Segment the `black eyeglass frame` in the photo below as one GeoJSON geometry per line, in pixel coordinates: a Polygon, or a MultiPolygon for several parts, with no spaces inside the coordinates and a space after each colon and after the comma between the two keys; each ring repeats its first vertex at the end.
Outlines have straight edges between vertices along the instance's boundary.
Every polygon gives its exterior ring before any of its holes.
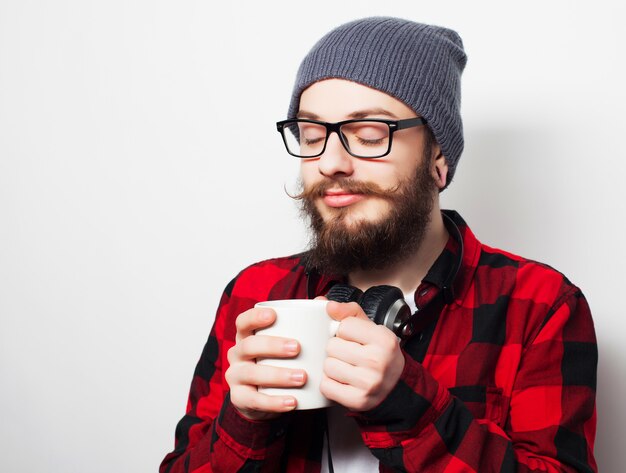
{"type": "Polygon", "coordinates": [[[303,159],[315,158],[321,156],[325,151],[330,133],[335,132],[338,136],[344,148],[351,156],[362,159],[375,159],[383,157],[389,154],[391,150],[394,132],[404,129],[418,126],[427,125],[427,120],[422,117],[415,117],[411,118],[399,120],[375,119],[353,119],[332,123],[308,119],[292,119],[276,122],[277,130],[281,135],[286,149],[290,155],[303,159]],[[388,124],[389,130],[389,140],[387,149],[385,153],[374,156],[362,156],[355,154],[349,149],[349,145],[340,131],[340,128],[344,125],[357,122],[371,122],[388,124]],[[326,134],[324,144],[321,151],[317,154],[310,156],[303,156],[293,153],[290,149],[284,131],[285,126],[294,123],[310,123],[324,126],[326,130],[326,134]]]}

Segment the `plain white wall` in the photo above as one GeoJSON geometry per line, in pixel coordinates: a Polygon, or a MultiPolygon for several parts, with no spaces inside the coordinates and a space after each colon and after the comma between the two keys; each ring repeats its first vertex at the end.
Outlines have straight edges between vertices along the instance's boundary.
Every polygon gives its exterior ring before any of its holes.
{"type": "Polygon", "coordinates": [[[184,412],[188,386],[223,287],[243,266],[264,258],[297,252],[307,243],[295,206],[283,191],[295,182],[299,163],[284,152],[273,122],[284,117],[292,81],[300,59],[320,35],[344,21],[375,14],[400,16],[453,27],[463,36],[469,60],[464,79],[463,112],[467,143],[454,184],[442,195],[443,206],[458,209],[484,242],[554,265],[582,288],[592,304],[600,347],[598,461],[602,471],[620,471],[626,434],[624,360],[624,217],[626,210],[624,135],[626,16],[623,2],[523,1],[399,1],[233,2],[129,0],[96,1],[90,0],[0,0],[0,451],[3,472],[150,472],[173,447],[174,425],[184,412]]]}

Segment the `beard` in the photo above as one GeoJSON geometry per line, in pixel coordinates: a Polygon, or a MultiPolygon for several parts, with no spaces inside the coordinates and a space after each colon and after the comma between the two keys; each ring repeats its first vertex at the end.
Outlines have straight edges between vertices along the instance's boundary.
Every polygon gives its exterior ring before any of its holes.
{"type": "Polygon", "coordinates": [[[327,179],[304,190],[294,198],[301,200],[301,213],[308,219],[311,232],[309,249],[304,258],[306,265],[327,274],[344,276],[356,270],[375,270],[386,269],[404,259],[419,248],[430,222],[435,199],[438,189],[430,172],[431,154],[425,152],[422,164],[418,166],[415,174],[392,189],[383,189],[375,183],[356,181],[350,178],[327,179]],[[349,193],[357,193],[385,200],[389,206],[385,216],[374,221],[363,220],[350,221],[351,206],[333,209],[332,216],[325,221],[314,203],[323,197],[325,191],[334,187],[339,187],[349,193]]]}

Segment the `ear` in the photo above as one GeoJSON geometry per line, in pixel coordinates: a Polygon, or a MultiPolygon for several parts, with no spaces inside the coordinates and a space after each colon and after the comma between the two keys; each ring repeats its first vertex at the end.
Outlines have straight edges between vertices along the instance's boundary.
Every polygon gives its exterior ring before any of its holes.
{"type": "Polygon", "coordinates": [[[439,150],[438,154],[434,160],[433,165],[432,176],[435,181],[440,191],[446,186],[447,180],[448,170],[448,166],[445,158],[439,150]]]}

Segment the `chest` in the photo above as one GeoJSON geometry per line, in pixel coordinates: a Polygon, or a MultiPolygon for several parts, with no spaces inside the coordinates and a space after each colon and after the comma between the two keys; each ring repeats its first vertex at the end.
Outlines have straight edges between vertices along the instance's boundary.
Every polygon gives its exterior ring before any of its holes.
{"type": "Polygon", "coordinates": [[[421,363],[440,384],[449,389],[453,395],[463,401],[476,418],[490,420],[501,426],[506,423],[512,390],[521,359],[522,343],[508,327],[511,319],[509,304],[498,303],[477,309],[458,307],[445,307],[438,317],[417,336],[407,342],[404,348],[412,357],[421,363]]]}

